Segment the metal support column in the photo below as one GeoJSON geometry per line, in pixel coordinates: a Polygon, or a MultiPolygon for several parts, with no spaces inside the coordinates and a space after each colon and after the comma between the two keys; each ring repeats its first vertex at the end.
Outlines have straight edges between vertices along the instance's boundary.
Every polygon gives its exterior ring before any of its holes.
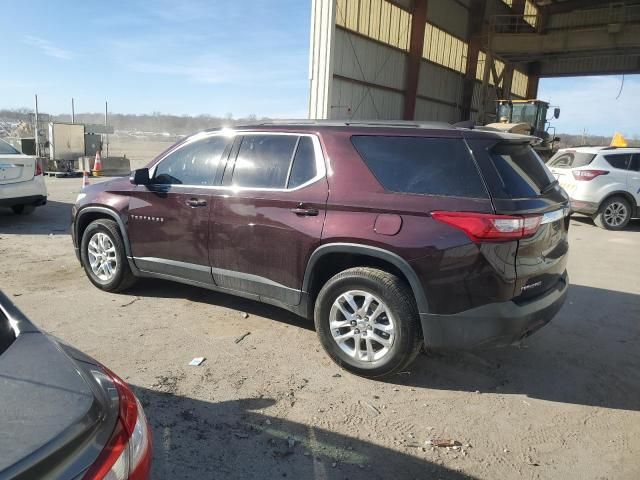
{"type": "Polygon", "coordinates": [[[410,38],[410,42],[404,100],[404,113],[403,118],[406,120],[415,120],[415,109],[420,71],[420,66],[423,52],[424,40],[424,36],[427,18],[427,0],[416,0],[412,17],[410,38]]]}
{"type": "Polygon", "coordinates": [[[526,94],[526,99],[537,99],[539,80],[540,70],[540,66],[538,62],[532,62],[529,67],[528,80],[526,94]]]}
{"type": "Polygon", "coordinates": [[[479,53],[481,45],[486,2],[483,0],[472,0],[470,7],[469,13],[468,32],[469,44],[465,70],[462,99],[461,114],[460,120],[467,120],[471,119],[471,111],[476,80],[476,72],[479,53]]]}

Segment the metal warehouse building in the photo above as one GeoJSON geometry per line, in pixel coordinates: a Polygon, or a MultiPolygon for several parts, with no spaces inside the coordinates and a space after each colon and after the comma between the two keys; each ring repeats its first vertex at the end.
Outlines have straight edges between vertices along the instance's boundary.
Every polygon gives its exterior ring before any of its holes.
{"type": "Polygon", "coordinates": [[[616,1],[564,0],[312,0],[309,117],[323,119],[388,119],[456,121],[471,119],[484,123],[493,120],[494,102],[497,98],[515,99],[536,98],[539,78],[546,77],[631,73],[640,73],[640,0],[616,1]]]}

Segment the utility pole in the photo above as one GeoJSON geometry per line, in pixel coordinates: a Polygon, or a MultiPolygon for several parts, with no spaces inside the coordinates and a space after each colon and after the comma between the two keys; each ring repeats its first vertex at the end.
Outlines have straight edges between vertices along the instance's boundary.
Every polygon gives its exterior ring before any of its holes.
{"type": "Polygon", "coordinates": [[[38,118],[38,98],[36,93],[35,96],[35,114],[34,118],[35,122],[34,129],[34,136],[36,155],[37,158],[40,157],[39,139],[38,118]]]}
{"type": "MultiPolygon", "coordinates": [[[[105,101],[105,110],[104,121],[106,127],[108,124],[108,103],[109,102],[105,101]]],[[[106,155],[105,159],[109,157],[109,136],[107,132],[106,137],[106,155]]]]}
{"type": "Polygon", "coordinates": [[[71,101],[71,123],[74,124],[75,124],[75,112],[74,103],[74,99],[72,96],[71,101]]]}

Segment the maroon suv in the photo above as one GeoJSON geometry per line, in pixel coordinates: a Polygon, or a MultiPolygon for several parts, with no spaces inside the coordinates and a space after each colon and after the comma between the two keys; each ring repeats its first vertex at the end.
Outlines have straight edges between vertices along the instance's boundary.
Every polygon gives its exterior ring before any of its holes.
{"type": "Polygon", "coordinates": [[[324,349],[339,364],[360,375],[375,377],[397,372],[413,361],[423,342],[428,348],[469,348],[513,344],[549,322],[563,304],[567,293],[568,198],[530,146],[531,137],[456,128],[443,124],[383,124],[307,122],[302,121],[206,131],[184,139],[127,179],[118,179],[91,186],[81,194],[73,210],[73,239],[77,254],[91,282],[105,291],[124,290],[138,277],[164,278],[277,305],[313,320],[324,349]]]}

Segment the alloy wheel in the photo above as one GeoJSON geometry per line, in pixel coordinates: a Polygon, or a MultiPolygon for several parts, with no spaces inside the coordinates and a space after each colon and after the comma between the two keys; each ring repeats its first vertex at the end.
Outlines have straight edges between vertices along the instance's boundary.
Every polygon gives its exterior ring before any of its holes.
{"type": "Polygon", "coordinates": [[[627,217],[627,209],[625,205],[619,202],[613,202],[606,206],[604,213],[604,219],[607,225],[613,227],[617,227],[623,224],[627,217]]]}
{"type": "Polygon", "coordinates": [[[330,311],[330,328],[333,339],[343,352],[354,359],[361,362],[373,362],[381,359],[388,354],[395,340],[395,323],[391,312],[382,300],[370,293],[358,290],[350,290],[340,295],[334,302],[330,311]]]}
{"type": "Polygon", "coordinates": [[[97,232],[90,238],[87,248],[88,258],[92,272],[102,281],[107,282],[113,279],[117,272],[118,264],[116,253],[116,249],[110,237],[103,232],[97,232]]]}

